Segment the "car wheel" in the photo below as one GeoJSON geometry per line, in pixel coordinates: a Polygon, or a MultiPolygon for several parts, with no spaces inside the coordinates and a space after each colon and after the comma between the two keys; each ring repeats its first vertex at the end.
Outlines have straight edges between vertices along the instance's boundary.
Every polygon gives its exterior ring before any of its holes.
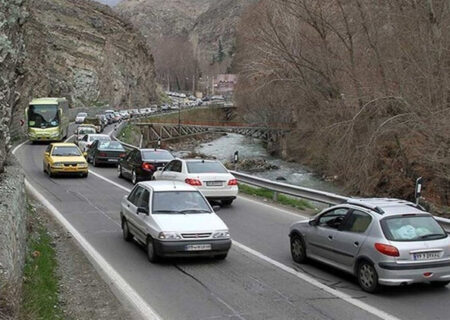
{"type": "Polygon", "coordinates": [[[365,291],[371,293],[375,293],[380,290],[380,286],[378,282],[378,276],[375,267],[370,263],[366,261],[362,261],[358,266],[357,273],[357,277],[360,287],[365,291]]]}
{"type": "Polygon", "coordinates": [[[88,173],[86,173],[82,174],[83,179],[84,178],[87,178],[88,177],[88,173]]]}
{"type": "Polygon", "coordinates": [[[54,177],[54,175],[51,171],[50,166],[47,166],[47,172],[50,178],[51,176],[51,178],[54,177]]]}
{"type": "Polygon", "coordinates": [[[233,201],[234,200],[222,200],[221,202],[223,206],[227,206],[225,207],[231,206],[231,205],[233,201]]]}
{"type": "Polygon", "coordinates": [[[306,250],[305,244],[302,238],[298,235],[294,235],[291,237],[290,244],[291,254],[294,261],[298,263],[302,263],[306,262],[307,259],[306,250]]]}
{"type": "Polygon", "coordinates": [[[441,288],[447,286],[449,283],[450,285],[450,281],[433,281],[429,284],[432,286],[437,288],[441,288]]]}
{"type": "Polygon", "coordinates": [[[118,177],[121,178],[123,177],[122,170],[122,168],[120,164],[118,166],[118,177]]]}
{"type": "Polygon", "coordinates": [[[216,254],[215,259],[220,260],[225,260],[227,256],[227,253],[223,254],[217,255],[216,254]]]}
{"type": "Polygon", "coordinates": [[[134,186],[138,181],[137,180],[137,176],[135,170],[133,170],[132,173],[132,179],[131,181],[134,186]]]}
{"type": "Polygon", "coordinates": [[[158,256],[155,251],[153,239],[149,237],[147,240],[146,249],[147,253],[147,257],[150,262],[153,263],[157,262],[159,257],[158,256]]]}
{"type": "Polygon", "coordinates": [[[122,229],[123,239],[128,242],[129,240],[130,242],[133,238],[133,235],[131,234],[129,230],[128,223],[124,218],[122,221],[122,229]]]}

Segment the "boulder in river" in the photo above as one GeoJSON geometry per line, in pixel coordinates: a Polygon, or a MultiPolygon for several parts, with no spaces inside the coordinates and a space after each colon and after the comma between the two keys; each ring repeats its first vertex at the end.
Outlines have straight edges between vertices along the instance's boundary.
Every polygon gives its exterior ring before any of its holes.
{"type": "Polygon", "coordinates": [[[277,169],[279,169],[279,167],[268,162],[264,159],[243,159],[238,162],[237,165],[235,163],[231,162],[226,162],[225,166],[230,169],[234,169],[249,172],[262,172],[277,169]]]}

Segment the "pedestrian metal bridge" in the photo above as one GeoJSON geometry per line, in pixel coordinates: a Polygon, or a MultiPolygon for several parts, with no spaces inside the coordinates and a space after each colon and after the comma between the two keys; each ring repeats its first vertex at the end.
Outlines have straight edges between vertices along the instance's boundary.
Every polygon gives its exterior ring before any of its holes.
{"type": "Polygon", "coordinates": [[[257,126],[259,125],[251,126],[245,123],[229,122],[205,122],[201,123],[197,122],[169,123],[136,123],[135,125],[140,127],[143,140],[147,143],[151,144],[158,141],[166,141],[183,137],[196,135],[211,132],[236,133],[264,140],[267,142],[273,142],[277,140],[288,132],[290,128],[283,128],[280,126],[275,127],[257,126]]]}

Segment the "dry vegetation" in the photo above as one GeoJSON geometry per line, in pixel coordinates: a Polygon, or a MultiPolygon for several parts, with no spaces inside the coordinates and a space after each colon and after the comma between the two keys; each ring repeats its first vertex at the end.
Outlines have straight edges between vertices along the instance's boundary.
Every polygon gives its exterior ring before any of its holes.
{"type": "Polygon", "coordinates": [[[265,122],[287,122],[295,128],[290,135],[289,152],[291,156],[309,164],[322,173],[337,176],[350,192],[363,195],[384,195],[411,198],[415,179],[420,176],[425,177],[425,196],[442,205],[450,205],[450,171],[448,151],[450,144],[449,72],[450,60],[450,2],[441,0],[326,0],[263,0],[248,10],[242,21],[238,38],[238,56],[236,60],[241,76],[237,100],[248,121],[265,122]]]}

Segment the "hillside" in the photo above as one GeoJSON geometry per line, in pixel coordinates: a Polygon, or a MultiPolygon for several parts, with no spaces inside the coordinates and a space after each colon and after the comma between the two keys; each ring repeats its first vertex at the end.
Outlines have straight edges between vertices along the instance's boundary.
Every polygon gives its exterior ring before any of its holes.
{"type": "Polygon", "coordinates": [[[144,39],[129,23],[125,22],[107,6],[86,0],[28,0],[27,4],[29,16],[23,28],[27,57],[23,65],[25,77],[21,92],[20,106],[23,107],[32,96],[63,96],[68,98],[73,106],[89,106],[107,103],[113,105],[138,106],[147,105],[152,100],[156,99],[153,57],[144,39]]]}

